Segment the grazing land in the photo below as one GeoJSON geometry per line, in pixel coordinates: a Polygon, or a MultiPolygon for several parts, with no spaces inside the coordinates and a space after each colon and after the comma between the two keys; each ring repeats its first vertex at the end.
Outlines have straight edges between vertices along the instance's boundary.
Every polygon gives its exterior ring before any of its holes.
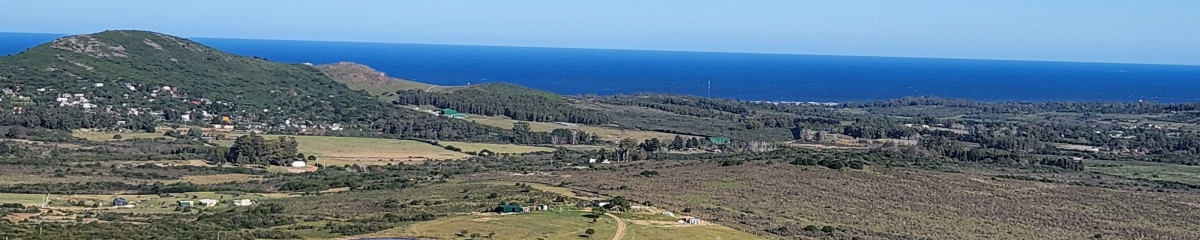
{"type": "Polygon", "coordinates": [[[506,240],[553,239],[578,239],[582,236],[586,236],[585,231],[589,228],[594,230],[596,234],[591,235],[590,239],[612,239],[618,226],[613,219],[605,217],[599,218],[593,223],[587,212],[571,210],[565,211],[547,211],[510,215],[501,215],[489,214],[455,217],[413,224],[404,229],[391,230],[371,235],[386,236],[414,236],[429,237],[441,239],[455,239],[462,230],[466,230],[470,233],[479,233],[484,236],[494,233],[491,239],[506,240]]]}
{"type": "Polygon", "coordinates": [[[554,148],[537,146],[531,146],[511,144],[472,143],[466,142],[443,141],[438,144],[445,146],[453,146],[459,148],[464,152],[480,152],[483,150],[487,150],[496,153],[519,154],[537,152],[552,152],[556,150],[554,148]]]}
{"type": "Polygon", "coordinates": [[[1090,161],[1088,170],[1094,172],[1123,177],[1137,179],[1159,180],[1177,182],[1196,185],[1200,185],[1200,166],[1184,166],[1172,164],[1122,161],[1090,161]]]}
{"type": "MultiPolygon", "coordinates": [[[[678,135],[685,137],[699,137],[699,136],[651,131],[632,129],[622,129],[618,126],[599,126],[582,124],[564,123],[536,122],[529,122],[531,131],[548,132],[558,129],[574,129],[598,135],[604,140],[616,142],[626,138],[633,139],[639,142],[654,138],[661,139],[671,139],[678,135]]],[[[472,116],[469,120],[481,124],[503,128],[511,129],[516,122],[522,122],[503,117],[479,116],[472,116]]]]}
{"type": "Polygon", "coordinates": [[[501,179],[550,183],[569,183],[568,187],[580,188],[652,202],[665,209],[689,209],[690,214],[760,234],[782,230],[783,235],[800,237],[847,236],[886,238],[930,237],[937,239],[986,239],[996,237],[1018,239],[1084,239],[1097,234],[1122,238],[1147,237],[1161,239],[1200,237],[1199,219],[1188,217],[1191,212],[1200,211],[1199,199],[1196,195],[1095,188],[1069,184],[1019,180],[987,176],[908,169],[880,169],[843,171],[759,162],[737,166],[723,167],[712,164],[651,165],[659,174],[653,178],[624,171],[568,171],[544,175],[497,175],[501,179]],[[834,233],[803,231],[807,225],[832,226],[840,230],[834,233]],[[1142,219],[1138,221],[1120,221],[1128,218],[1142,219]],[[637,179],[635,184],[624,179],[637,179]]]}
{"type": "Polygon", "coordinates": [[[120,135],[122,139],[144,139],[165,138],[169,138],[160,133],[132,132],[117,133],[94,131],[76,131],[72,132],[73,136],[93,141],[115,141],[121,139],[114,139],[114,135],[120,135]]]}

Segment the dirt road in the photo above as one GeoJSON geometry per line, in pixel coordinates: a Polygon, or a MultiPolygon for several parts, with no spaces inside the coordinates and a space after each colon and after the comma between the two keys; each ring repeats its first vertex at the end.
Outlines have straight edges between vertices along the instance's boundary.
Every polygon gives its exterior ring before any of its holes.
{"type": "Polygon", "coordinates": [[[626,229],[626,225],[624,221],[618,217],[610,213],[606,213],[604,214],[612,218],[617,221],[618,227],[618,228],[612,240],[620,240],[623,236],[626,229]]]}

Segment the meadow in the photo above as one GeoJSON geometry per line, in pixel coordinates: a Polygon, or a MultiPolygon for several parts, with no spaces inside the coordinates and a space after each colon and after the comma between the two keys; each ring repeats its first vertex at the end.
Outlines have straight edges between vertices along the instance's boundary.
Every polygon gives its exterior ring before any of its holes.
{"type": "Polygon", "coordinates": [[[494,233],[492,239],[500,240],[565,239],[580,239],[588,228],[594,229],[595,234],[591,235],[591,239],[612,239],[617,227],[615,220],[607,217],[599,218],[593,223],[591,218],[584,216],[589,213],[576,210],[566,210],[562,211],[544,211],[506,215],[488,214],[452,217],[413,224],[405,228],[389,230],[369,235],[370,236],[413,236],[428,237],[440,239],[458,239],[462,229],[472,233],[479,233],[484,236],[494,233]]]}
{"type": "Polygon", "coordinates": [[[873,168],[866,170],[838,170],[759,161],[742,165],[730,166],[693,161],[684,163],[656,163],[638,167],[655,169],[660,175],[648,178],[620,168],[603,171],[566,170],[537,175],[492,175],[484,178],[552,184],[567,183],[567,187],[580,188],[614,196],[625,196],[639,202],[648,201],[661,208],[678,212],[689,210],[691,215],[753,233],[781,232],[782,236],[814,238],[838,238],[863,237],[869,239],[919,238],[950,239],[1083,239],[1098,235],[1120,239],[1200,239],[1200,219],[1190,216],[1200,210],[1200,197],[1186,193],[1158,192],[1090,187],[1071,184],[1018,180],[975,174],[939,172],[913,169],[873,168]],[[831,232],[801,230],[809,225],[819,228],[830,226],[831,232]]]}
{"type": "MultiPolygon", "coordinates": [[[[636,140],[640,142],[647,139],[656,138],[669,141],[679,134],[650,131],[628,129],[624,130],[613,127],[576,124],[565,125],[565,124],[541,122],[529,122],[531,131],[548,132],[558,129],[577,129],[592,134],[597,134],[603,139],[608,141],[619,142],[621,139],[628,138],[636,140]]],[[[473,115],[467,120],[481,124],[493,126],[507,129],[511,129],[514,125],[518,121],[503,117],[479,116],[473,115]]],[[[683,137],[698,137],[700,136],[683,135],[679,135],[683,137]]]]}
{"type": "Polygon", "coordinates": [[[1088,162],[1086,170],[1093,172],[1136,179],[1160,180],[1177,182],[1195,185],[1200,185],[1200,166],[1194,166],[1146,162],[1124,161],[1110,161],[1094,160],[1088,162]]]}

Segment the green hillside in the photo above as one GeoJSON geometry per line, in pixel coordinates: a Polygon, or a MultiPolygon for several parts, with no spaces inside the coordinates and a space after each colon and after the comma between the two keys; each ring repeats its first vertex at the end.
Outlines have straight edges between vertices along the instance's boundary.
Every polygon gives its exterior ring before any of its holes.
{"type": "Polygon", "coordinates": [[[492,83],[459,88],[447,91],[428,91],[420,89],[405,90],[397,91],[396,103],[410,105],[432,105],[440,107],[453,108],[461,112],[493,116],[505,116],[518,120],[544,122],[568,122],[590,124],[602,124],[612,121],[608,116],[597,111],[579,108],[572,104],[572,100],[556,94],[507,83],[492,83]]]}
{"type": "Polygon", "coordinates": [[[240,56],[220,51],[186,39],[148,31],[106,31],[100,33],[68,36],[35,47],[16,55],[0,58],[0,88],[10,88],[15,96],[30,97],[35,109],[64,105],[85,109],[93,115],[107,113],[123,118],[134,118],[150,111],[162,116],[163,120],[201,123],[218,121],[229,116],[234,124],[241,126],[284,129],[284,123],[299,127],[321,126],[327,129],[358,129],[371,132],[379,131],[399,137],[444,138],[456,139],[483,136],[498,129],[460,121],[454,121],[404,109],[398,109],[377,101],[368,93],[352,89],[331,79],[319,70],[308,65],[276,63],[261,58],[240,56]]]}

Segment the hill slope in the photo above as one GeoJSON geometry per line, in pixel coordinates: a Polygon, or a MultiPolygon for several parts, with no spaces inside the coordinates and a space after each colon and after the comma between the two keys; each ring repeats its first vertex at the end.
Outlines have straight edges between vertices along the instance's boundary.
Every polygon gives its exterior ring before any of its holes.
{"type": "Polygon", "coordinates": [[[590,124],[602,124],[612,121],[608,116],[594,110],[578,108],[572,104],[572,100],[556,94],[507,83],[490,83],[452,89],[448,91],[427,91],[423,89],[414,89],[397,91],[395,103],[409,105],[433,105],[439,107],[452,108],[462,112],[492,116],[502,115],[518,120],[544,122],[568,122],[590,124]]]}
{"type": "MultiPolygon", "coordinates": [[[[386,95],[401,90],[423,90],[432,91],[436,89],[442,89],[447,87],[395,78],[389,77],[384,73],[376,70],[368,66],[351,62],[339,62],[339,63],[319,65],[315,66],[319,70],[332,79],[348,86],[349,88],[357,90],[364,90],[375,96],[386,95]]],[[[387,101],[391,101],[390,97],[387,101]]]]}
{"type": "Polygon", "coordinates": [[[379,130],[404,137],[449,138],[484,135],[491,128],[460,121],[453,121],[403,109],[397,109],[375,100],[364,92],[351,89],[331,79],[314,67],[298,64],[275,63],[264,59],[239,56],[214,49],[186,39],[148,31],[106,31],[100,33],[68,36],[35,47],[16,55],[0,58],[0,87],[16,90],[14,94],[29,97],[39,106],[80,106],[94,113],[108,113],[129,119],[140,112],[162,112],[166,121],[188,121],[178,115],[192,115],[191,121],[202,122],[201,113],[209,113],[213,116],[231,116],[238,125],[271,126],[299,123],[310,126],[340,124],[350,129],[379,130]]]}

